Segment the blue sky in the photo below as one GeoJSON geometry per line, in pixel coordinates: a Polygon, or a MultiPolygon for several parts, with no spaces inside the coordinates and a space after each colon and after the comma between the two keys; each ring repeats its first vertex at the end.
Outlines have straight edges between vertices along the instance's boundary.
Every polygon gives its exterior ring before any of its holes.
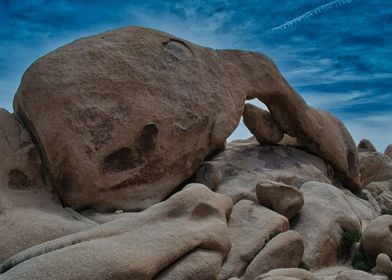
{"type": "MultiPolygon", "coordinates": [[[[274,60],[288,81],[312,106],[330,111],[344,122],[356,141],[368,137],[382,152],[392,139],[392,1],[388,0],[258,0],[235,0],[145,1],[104,1],[64,0],[56,1],[34,0],[30,1],[12,0],[0,0],[0,106],[11,110],[12,99],[24,70],[38,57],[74,39],[125,25],[136,25],[154,28],[168,32],[205,46],[228,49],[243,49],[263,52],[274,60]]],[[[249,132],[241,125],[230,139],[249,137],[249,132]]]]}

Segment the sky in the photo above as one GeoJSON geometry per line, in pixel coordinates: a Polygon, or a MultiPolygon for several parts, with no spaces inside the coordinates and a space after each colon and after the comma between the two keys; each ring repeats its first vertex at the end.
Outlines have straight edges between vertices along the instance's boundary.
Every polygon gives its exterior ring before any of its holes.
{"type": "MultiPolygon", "coordinates": [[[[392,140],[392,0],[258,0],[199,0],[161,1],[103,0],[99,1],[69,0],[50,1],[46,0],[0,0],[0,106],[12,111],[12,100],[23,73],[34,60],[60,46],[78,38],[126,25],[146,26],[167,32],[204,46],[219,49],[242,49],[262,52],[273,59],[285,77],[294,88],[311,106],[331,112],[344,122],[356,142],[364,138],[370,139],[381,153],[392,140]]],[[[230,139],[246,138],[251,135],[241,123],[230,139]]]]}

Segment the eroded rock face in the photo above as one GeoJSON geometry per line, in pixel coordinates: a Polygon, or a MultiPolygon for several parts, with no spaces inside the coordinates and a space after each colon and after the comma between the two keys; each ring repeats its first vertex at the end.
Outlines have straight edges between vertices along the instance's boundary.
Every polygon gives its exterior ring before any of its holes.
{"type": "Polygon", "coordinates": [[[295,137],[311,151],[331,163],[346,186],[352,189],[359,189],[359,183],[356,148],[350,136],[342,124],[329,114],[311,109],[293,90],[283,78],[271,60],[261,54],[241,51],[217,51],[195,45],[165,33],[138,27],[126,27],[75,41],[50,53],[33,63],[25,73],[14,100],[14,110],[32,133],[41,151],[45,167],[64,205],[77,209],[93,208],[102,211],[111,211],[115,209],[142,210],[164,199],[186,179],[195,172],[205,157],[211,152],[221,146],[237,125],[243,111],[245,100],[257,97],[268,106],[271,116],[281,131],[295,137]]]}
{"type": "Polygon", "coordinates": [[[38,152],[35,148],[27,131],[18,121],[15,116],[3,109],[0,109],[0,211],[0,263],[15,254],[30,247],[52,239],[93,227],[95,223],[83,217],[71,209],[63,209],[57,197],[46,183],[44,179],[38,152]]]}
{"type": "Polygon", "coordinates": [[[304,205],[293,224],[293,230],[297,231],[302,236],[305,247],[304,259],[310,266],[314,270],[323,267],[333,265],[338,261],[342,246],[342,235],[343,231],[360,230],[361,228],[360,221],[351,207],[344,193],[334,186],[328,184],[317,182],[309,182],[302,185],[300,189],[304,197],[304,205]]]}
{"type": "Polygon", "coordinates": [[[192,185],[174,195],[167,200],[140,213],[129,213],[122,217],[89,230],[53,240],[31,248],[16,255],[8,261],[0,265],[0,279],[36,280],[41,279],[136,279],[140,280],[157,278],[158,279],[215,279],[222,261],[229,251],[231,246],[227,222],[232,206],[232,202],[228,197],[211,192],[207,187],[199,185],[192,185]],[[202,274],[211,276],[211,278],[203,278],[202,274]],[[198,273],[200,277],[194,277],[198,273]]]}
{"type": "Polygon", "coordinates": [[[361,241],[361,246],[365,253],[372,257],[377,258],[378,254],[382,253],[386,254],[390,257],[392,257],[392,215],[383,215],[374,220],[368,225],[363,233],[361,241]]]}

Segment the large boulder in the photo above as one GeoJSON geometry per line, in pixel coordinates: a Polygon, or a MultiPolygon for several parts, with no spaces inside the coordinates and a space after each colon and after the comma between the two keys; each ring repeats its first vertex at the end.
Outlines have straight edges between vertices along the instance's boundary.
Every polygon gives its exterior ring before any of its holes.
{"type": "Polygon", "coordinates": [[[236,202],[244,198],[257,202],[256,189],[256,183],[267,180],[284,183],[298,188],[304,183],[308,181],[319,181],[329,183],[333,180],[333,172],[330,166],[318,157],[292,147],[280,146],[261,145],[253,139],[235,141],[226,145],[226,149],[214,157],[209,159],[208,163],[214,165],[213,173],[215,169],[221,169],[222,180],[215,191],[229,196],[236,202]]]}
{"type": "Polygon", "coordinates": [[[381,253],[387,254],[390,257],[392,257],[392,215],[383,215],[374,220],[368,225],[363,233],[361,241],[361,246],[365,253],[371,257],[375,258],[381,253]]]}
{"type": "MultiPolygon", "coordinates": [[[[141,210],[161,201],[196,170],[207,155],[221,145],[236,127],[242,114],[246,93],[231,87],[227,81],[230,77],[218,52],[211,49],[198,46],[165,33],[138,27],[126,27],[75,41],[48,54],[34,62],[25,73],[14,100],[14,110],[32,132],[42,152],[45,166],[52,179],[64,205],[77,209],[94,208],[103,211],[118,209],[129,210],[141,210]]],[[[261,63],[263,58],[258,56],[261,63]]]]}
{"type": "Polygon", "coordinates": [[[232,247],[222,266],[218,279],[225,280],[231,277],[238,277],[242,276],[245,270],[259,252],[261,251],[272,236],[280,232],[288,230],[289,226],[288,220],[283,216],[278,214],[267,208],[248,200],[242,200],[235,204],[229,221],[230,237],[232,243],[232,247]]]}
{"type": "Polygon", "coordinates": [[[296,215],[301,209],[303,207],[304,201],[302,193],[296,188],[292,186],[281,183],[268,180],[265,180],[258,183],[256,187],[256,193],[258,200],[260,204],[272,209],[290,219],[296,215]]]}
{"type": "Polygon", "coordinates": [[[50,53],[34,62],[24,74],[14,100],[15,112],[32,133],[42,155],[44,166],[64,205],[77,209],[93,208],[102,211],[118,209],[131,210],[141,210],[161,201],[186,179],[195,172],[205,157],[220,146],[235,128],[240,120],[246,99],[258,98],[268,106],[271,116],[282,131],[305,143],[309,150],[331,163],[345,185],[352,189],[359,189],[356,147],[350,136],[340,121],[327,113],[314,110],[289,86],[271,60],[257,53],[230,50],[218,51],[198,46],[165,33],[138,27],[125,27],[75,41],[50,53]]]}
{"type": "Polygon", "coordinates": [[[304,259],[310,266],[314,270],[337,263],[342,252],[343,242],[343,232],[358,231],[361,229],[361,223],[351,206],[344,193],[336,187],[328,184],[317,182],[307,182],[301,186],[300,190],[304,197],[304,205],[300,212],[293,221],[293,229],[302,235],[305,247],[304,259]]]}
{"type": "Polygon", "coordinates": [[[30,247],[52,239],[97,226],[95,223],[83,217],[71,209],[64,209],[51,188],[46,184],[41,165],[39,155],[27,131],[14,115],[0,108],[0,153],[1,157],[0,168],[0,263],[13,255],[30,247]]]}
{"type": "Polygon", "coordinates": [[[75,280],[80,279],[100,280],[119,279],[136,279],[140,280],[155,279],[216,279],[220,267],[231,246],[227,222],[232,206],[232,202],[228,197],[214,193],[204,186],[198,185],[192,185],[172,196],[167,200],[139,213],[130,213],[113,221],[100,225],[95,228],[44,243],[23,251],[0,265],[0,279],[9,280],[16,279],[20,280],[59,279],[75,280]]]}
{"type": "Polygon", "coordinates": [[[256,277],[273,269],[282,268],[297,268],[302,259],[304,251],[304,245],[301,236],[297,233],[291,230],[289,230],[276,236],[269,241],[266,245],[255,257],[245,270],[242,280],[254,280],[256,277]]]}

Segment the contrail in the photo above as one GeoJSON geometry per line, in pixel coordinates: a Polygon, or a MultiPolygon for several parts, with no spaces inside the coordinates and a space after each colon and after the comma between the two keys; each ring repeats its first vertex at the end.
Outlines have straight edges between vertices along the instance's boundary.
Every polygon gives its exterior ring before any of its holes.
{"type": "Polygon", "coordinates": [[[295,18],[279,26],[270,29],[276,31],[285,30],[295,25],[311,18],[319,14],[321,14],[333,9],[338,8],[344,5],[349,4],[353,2],[359,1],[361,0],[336,0],[311,10],[298,17],[295,18]]]}

